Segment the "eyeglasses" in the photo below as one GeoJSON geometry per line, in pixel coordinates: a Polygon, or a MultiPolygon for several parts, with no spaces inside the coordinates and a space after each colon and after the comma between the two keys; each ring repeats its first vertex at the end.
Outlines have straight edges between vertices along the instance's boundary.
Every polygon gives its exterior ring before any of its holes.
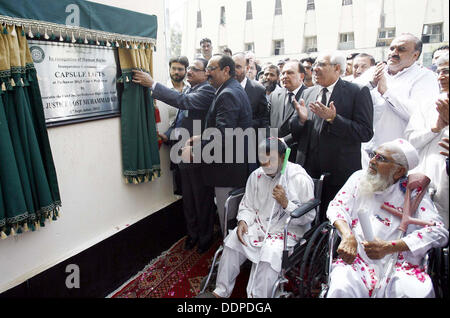
{"type": "Polygon", "coordinates": [[[210,72],[215,70],[219,67],[218,66],[212,67],[213,66],[209,66],[205,69],[210,72]]]}
{"type": "Polygon", "coordinates": [[[191,70],[195,72],[205,71],[206,70],[199,69],[193,66],[190,66],[186,69],[189,71],[191,70]]]}
{"type": "Polygon", "coordinates": [[[387,163],[391,163],[399,165],[399,164],[386,158],[386,157],[374,151],[368,153],[369,158],[371,159],[376,158],[374,159],[378,162],[387,163]]]}

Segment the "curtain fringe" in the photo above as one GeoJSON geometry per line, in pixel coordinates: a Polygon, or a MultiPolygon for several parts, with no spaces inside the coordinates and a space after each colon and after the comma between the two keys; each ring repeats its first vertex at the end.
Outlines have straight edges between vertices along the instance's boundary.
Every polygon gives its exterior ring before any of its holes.
{"type": "Polygon", "coordinates": [[[143,174],[137,175],[127,175],[123,177],[126,184],[134,184],[147,183],[152,181],[160,177],[161,175],[161,171],[159,170],[154,170],[154,171],[143,174]]]}
{"type": "Polygon", "coordinates": [[[3,226],[0,230],[0,239],[5,239],[9,237],[18,235],[31,230],[33,232],[40,229],[41,227],[45,227],[45,222],[48,221],[48,222],[55,221],[60,217],[60,207],[56,206],[50,211],[44,212],[37,217],[37,219],[30,219],[18,222],[19,223],[10,224],[3,226]]]}

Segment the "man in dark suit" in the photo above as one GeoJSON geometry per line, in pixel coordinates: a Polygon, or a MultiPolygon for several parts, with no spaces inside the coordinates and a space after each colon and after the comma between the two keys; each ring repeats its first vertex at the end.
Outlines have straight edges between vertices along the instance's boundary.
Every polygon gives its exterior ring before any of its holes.
{"type": "Polygon", "coordinates": [[[304,91],[300,103],[294,101],[296,112],[291,121],[291,130],[293,139],[297,141],[298,150],[297,157],[297,163],[303,166],[311,177],[318,178],[323,173],[330,173],[324,184],[322,195],[321,217],[323,221],[328,204],[353,172],[361,169],[361,142],[368,142],[373,137],[373,105],[369,89],[340,79],[346,68],[346,58],[338,53],[320,53],[314,65],[314,80],[317,85],[304,91]]]}
{"type": "MultiPolygon", "coordinates": [[[[249,69],[249,62],[244,53],[237,53],[232,56],[235,66],[235,79],[239,82],[246,92],[249,99],[252,110],[252,126],[255,130],[255,134],[257,139],[255,142],[255,151],[258,144],[259,138],[263,139],[267,137],[263,132],[261,135],[259,129],[265,129],[269,127],[269,111],[265,88],[261,84],[254,80],[249,79],[246,75],[249,69]]],[[[258,162],[250,164],[249,170],[254,171],[259,166],[258,162]]]]}
{"type": "Polygon", "coordinates": [[[269,110],[267,101],[266,97],[265,88],[259,83],[246,77],[246,74],[249,68],[249,64],[245,57],[245,53],[237,53],[232,56],[235,66],[235,79],[239,82],[246,92],[249,99],[252,110],[252,125],[256,132],[258,128],[265,128],[269,126],[269,110]]]}
{"type": "Polygon", "coordinates": [[[210,84],[216,89],[216,95],[206,117],[206,126],[204,136],[193,136],[182,152],[191,154],[194,162],[200,151],[203,163],[202,172],[206,184],[214,187],[219,218],[222,230],[224,223],[224,204],[229,192],[235,188],[245,186],[249,174],[247,154],[249,149],[254,149],[253,145],[244,145],[245,149],[239,149],[236,138],[226,133],[226,129],[235,131],[236,127],[245,130],[252,127],[252,111],[248,97],[241,85],[234,79],[235,73],[235,64],[232,58],[226,55],[220,54],[214,56],[208,61],[207,74],[210,84]],[[224,159],[232,152],[232,163],[224,159]],[[238,160],[239,155],[244,155],[243,163],[238,160]],[[205,154],[206,149],[214,151],[205,154]],[[201,145],[200,149],[195,145],[201,145]]]}
{"type": "MultiPolygon", "coordinates": [[[[206,71],[207,61],[202,58],[197,58],[187,69],[187,79],[191,87],[181,93],[172,90],[161,84],[156,82],[146,73],[135,71],[134,82],[152,88],[153,97],[167,104],[179,109],[176,120],[177,125],[173,127],[171,134],[166,137],[175,142],[180,140],[182,134],[188,134],[187,139],[195,133],[203,132],[205,124],[205,117],[215,96],[215,89],[207,81],[206,71]]],[[[197,164],[179,162],[181,180],[183,195],[183,204],[188,236],[184,248],[191,250],[198,242],[198,250],[201,254],[208,249],[213,239],[214,213],[214,189],[204,183],[201,174],[201,166],[197,164]]],[[[177,155],[176,150],[181,148],[173,146],[171,156],[172,162],[177,155]]]]}
{"type": "Polygon", "coordinates": [[[295,162],[296,154],[296,146],[292,137],[290,129],[290,121],[295,113],[295,109],[293,105],[293,100],[298,101],[303,91],[307,88],[303,82],[305,71],[301,63],[297,61],[288,61],[283,67],[281,74],[281,82],[283,87],[275,90],[270,96],[270,127],[278,129],[278,137],[283,139],[291,148],[291,155],[288,161],[295,162]]]}

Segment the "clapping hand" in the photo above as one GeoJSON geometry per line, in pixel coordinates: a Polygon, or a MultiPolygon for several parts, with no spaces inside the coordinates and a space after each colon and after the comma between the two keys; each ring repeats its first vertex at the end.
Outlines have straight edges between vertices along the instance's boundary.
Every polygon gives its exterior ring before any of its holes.
{"type": "Polygon", "coordinates": [[[329,121],[333,121],[336,116],[336,109],[333,101],[331,101],[328,108],[327,106],[326,106],[320,102],[311,103],[309,106],[312,112],[316,114],[319,117],[325,120],[329,121]]]}
{"type": "Polygon", "coordinates": [[[308,110],[306,106],[305,105],[305,101],[302,99],[300,99],[300,103],[297,102],[297,100],[293,99],[293,104],[297,112],[299,119],[300,123],[302,124],[307,120],[308,116],[308,110]]]}
{"type": "Polygon", "coordinates": [[[439,115],[439,116],[436,123],[434,128],[432,128],[433,133],[438,133],[444,128],[449,125],[449,100],[447,99],[438,99],[436,102],[436,110],[438,111],[439,115]]]}

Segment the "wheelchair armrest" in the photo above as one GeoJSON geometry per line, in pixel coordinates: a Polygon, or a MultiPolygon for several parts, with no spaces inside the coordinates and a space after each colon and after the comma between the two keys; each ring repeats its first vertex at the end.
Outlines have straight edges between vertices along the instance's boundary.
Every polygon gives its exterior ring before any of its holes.
{"type": "Polygon", "coordinates": [[[298,208],[292,212],[290,216],[293,218],[298,218],[309,212],[319,206],[321,203],[320,199],[313,199],[303,204],[298,208]]]}
{"type": "Polygon", "coordinates": [[[231,196],[235,196],[245,193],[245,187],[240,188],[236,189],[235,189],[229,192],[228,195],[231,196]]]}

